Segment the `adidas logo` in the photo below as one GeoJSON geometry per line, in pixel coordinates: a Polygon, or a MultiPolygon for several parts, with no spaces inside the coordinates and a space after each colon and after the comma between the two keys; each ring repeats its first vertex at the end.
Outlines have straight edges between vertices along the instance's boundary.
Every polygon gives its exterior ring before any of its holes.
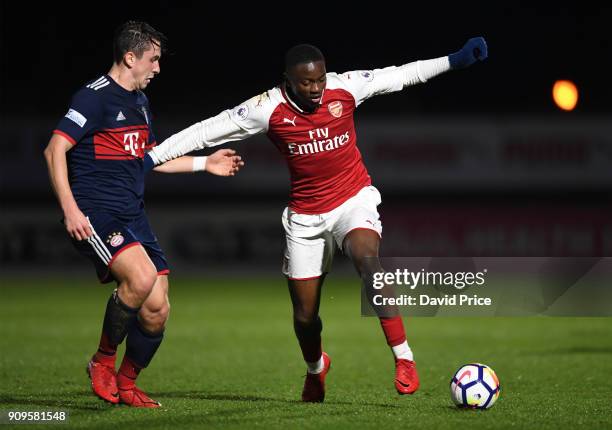
{"type": "Polygon", "coordinates": [[[120,111],[117,116],[116,119],[116,121],[121,121],[126,120],[126,118],[122,112],[123,111],[120,111]]]}

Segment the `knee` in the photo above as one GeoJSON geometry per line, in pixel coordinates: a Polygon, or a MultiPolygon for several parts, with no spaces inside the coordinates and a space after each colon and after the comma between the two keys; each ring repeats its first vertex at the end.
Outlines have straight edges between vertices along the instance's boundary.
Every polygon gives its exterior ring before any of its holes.
{"type": "Polygon", "coordinates": [[[294,314],[293,317],[294,321],[294,325],[301,328],[307,328],[316,325],[319,319],[317,314],[312,310],[308,310],[301,308],[303,309],[298,309],[294,310],[294,314]]]}
{"type": "Polygon", "coordinates": [[[380,270],[380,263],[378,253],[378,243],[364,243],[362,242],[354,243],[349,240],[345,241],[345,249],[353,264],[361,277],[366,277],[370,276],[375,272],[380,270]]]}
{"type": "Polygon", "coordinates": [[[141,308],[140,317],[142,325],[150,332],[159,332],[164,328],[169,316],[170,310],[170,305],[167,299],[165,301],[155,304],[148,304],[141,308]]]}
{"type": "Polygon", "coordinates": [[[382,270],[381,268],[380,261],[376,252],[372,251],[373,252],[365,252],[353,258],[354,265],[358,272],[361,277],[368,279],[373,276],[374,273],[382,270]]]}
{"type": "Polygon", "coordinates": [[[131,275],[127,280],[127,286],[130,292],[141,300],[144,301],[150,294],[157,279],[157,274],[155,268],[146,268],[131,275]]]}
{"type": "Polygon", "coordinates": [[[320,335],[322,328],[322,321],[317,315],[311,318],[294,317],[294,329],[296,334],[299,338],[315,336],[320,335]]]}

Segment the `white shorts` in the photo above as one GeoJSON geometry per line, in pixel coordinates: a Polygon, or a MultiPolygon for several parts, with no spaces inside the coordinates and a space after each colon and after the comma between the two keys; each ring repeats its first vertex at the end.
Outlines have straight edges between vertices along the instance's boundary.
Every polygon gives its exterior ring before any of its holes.
{"type": "Polygon", "coordinates": [[[349,232],[356,229],[370,229],[382,235],[382,227],[377,209],[381,201],[380,192],[373,186],[365,186],[357,194],[338,207],[327,213],[313,215],[297,213],[288,208],[283,211],[282,221],[286,234],[286,246],[284,254],[282,272],[291,280],[305,280],[317,278],[330,270],[336,246],[342,249],[344,239],[349,232]]]}

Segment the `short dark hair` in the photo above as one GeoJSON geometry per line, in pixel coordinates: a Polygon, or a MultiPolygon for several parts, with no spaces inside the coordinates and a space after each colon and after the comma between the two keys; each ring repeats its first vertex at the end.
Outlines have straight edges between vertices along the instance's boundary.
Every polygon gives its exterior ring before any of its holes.
{"type": "Polygon", "coordinates": [[[321,51],[316,47],[312,45],[308,44],[301,44],[294,46],[287,51],[285,55],[285,70],[288,71],[292,67],[298,64],[301,64],[319,61],[325,61],[324,57],[321,51]]]}
{"type": "Polygon", "coordinates": [[[158,45],[164,53],[166,49],[167,39],[164,34],[156,30],[151,26],[145,22],[135,21],[128,21],[116,29],[114,37],[113,50],[114,60],[116,64],[120,64],[125,54],[130,51],[134,52],[139,59],[145,51],[153,44],[158,45]]]}

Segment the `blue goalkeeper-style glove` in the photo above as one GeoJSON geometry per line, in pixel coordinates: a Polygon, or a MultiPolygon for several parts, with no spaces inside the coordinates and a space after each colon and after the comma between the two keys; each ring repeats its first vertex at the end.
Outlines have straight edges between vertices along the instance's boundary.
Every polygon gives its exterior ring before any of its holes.
{"type": "Polygon", "coordinates": [[[467,67],[478,61],[482,61],[487,58],[488,54],[487,45],[485,39],[482,37],[476,37],[468,40],[460,50],[449,55],[449,61],[451,69],[459,69],[467,67]]]}

